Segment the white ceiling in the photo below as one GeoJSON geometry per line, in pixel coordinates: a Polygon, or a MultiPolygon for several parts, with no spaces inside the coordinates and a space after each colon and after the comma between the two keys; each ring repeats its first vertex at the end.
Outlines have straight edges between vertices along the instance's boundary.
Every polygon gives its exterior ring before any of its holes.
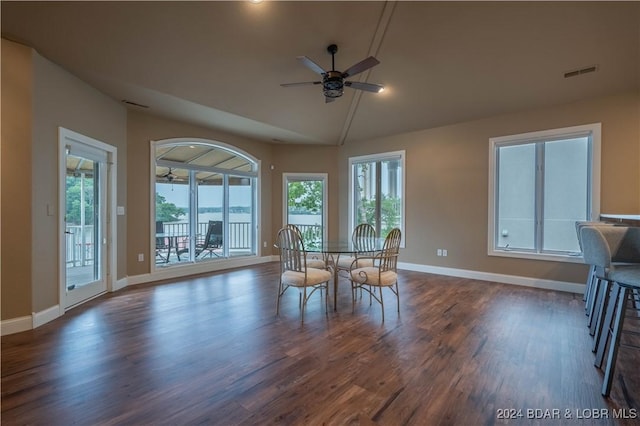
{"type": "Polygon", "coordinates": [[[34,47],[38,52],[119,101],[124,99],[150,106],[146,111],[244,135],[261,140],[295,143],[341,144],[609,94],[640,89],[640,2],[356,2],[266,1],[258,5],[243,1],[187,2],[1,2],[2,36],[34,47]],[[317,76],[295,58],[305,54],[326,69],[331,69],[331,58],[325,47],[337,43],[336,69],[343,70],[372,54],[382,63],[353,79],[386,85],[385,93],[375,94],[346,88],[344,96],[326,105],[319,86],[282,88],[281,83],[317,80],[317,76]],[[599,71],[565,79],[564,72],[597,64],[599,71]]]}

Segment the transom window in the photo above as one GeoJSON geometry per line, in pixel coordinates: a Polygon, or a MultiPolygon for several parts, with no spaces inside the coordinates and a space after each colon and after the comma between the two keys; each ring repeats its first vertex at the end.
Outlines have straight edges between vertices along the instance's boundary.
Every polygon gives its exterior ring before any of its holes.
{"type": "Polygon", "coordinates": [[[257,191],[259,162],[236,148],[218,142],[196,139],[172,139],[152,142],[152,158],[154,169],[154,182],[153,208],[155,264],[160,267],[239,256],[257,255],[257,191]]]}
{"type": "Polygon", "coordinates": [[[599,176],[600,124],[587,125],[494,138],[490,139],[489,243],[489,255],[558,259],[563,257],[578,256],[580,251],[575,229],[575,221],[598,219],[599,212],[599,176]]]}

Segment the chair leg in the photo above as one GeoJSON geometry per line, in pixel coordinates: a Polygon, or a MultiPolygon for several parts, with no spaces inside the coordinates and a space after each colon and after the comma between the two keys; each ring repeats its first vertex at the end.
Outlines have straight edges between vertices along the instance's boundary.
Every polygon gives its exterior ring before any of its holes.
{"type": "Polygon", "coordinates": [[[602,300],[598,309],[597,314],[597,318],[595,322],[595,326],[593,335],[594,339],[592,350],[592,352],[596,352],[602,336],[604,320],[605,313],[610,303],[615,303],[615,301],[610,300],[611,287],[610,282],[606,281],[602,284],[603,289],[602,300]]]}
{"type": "Polygon", "coordinates": [[[613,323],[614,315],[616,308],[618,297],[621,291],[621,286],[614,284],[611,291],[610,300],[611,301],[606,308],[606,315],[602,327],[601,336],[598,343],[594,365],[599,368],[602,366],[605,350],[610,341],[611,327],[613,323]]]}
{"type": "Polygon", "coordinates": [[[355,301],[357,293],[357,286],[352,280],[351,284],[352,294],[352,315],[355,311],[355,301]]]}
{"type": "MultiPolygon", "coordinates": [[[[617,310],[611,340],[608,358],[603,382],[602,393],[603,396],[609,396],[613,381],[615,366],[620,340],[626,309],[628,289],[629,288],[623,287],[619,293],[617,301],[617,310]]],[[[618,286],[616,282],[615,286],[618,286]]]]}
{"type": "Polygon", "coordinates": [[[282,281],[279,282],[278,290],[277,301],[276,312],[276,316],[279,316],[279,309],[281,297],[283,292],[282,287],[282,281]]]}
{"type": "Polygon", "coordinates": [[[383,294],[382,287],[380,287],[380,302],[382,309],[382,321],[384,324],[384,309],[383,294]]]}
{"type": "Polygon", "coordinates": [[[585,301],[585,310],[587,310],[588,304],[591,297],[595,278],[595,265],[591,265],[589,271],[588,277],[586,282],[585,291],[583,297],[583,301],[585,301]]]}
{"type": "Polygon", "coordinates": [[[595,326],[596,322],[594,318],[598,309],[602,304],[603,294],[603,290],[604,284],[602,279],[596,278],[596,282],[594,288],[593,300],[591,301],[587,312],[588,318],[588,326],[590,331],[590,335],[594,336],[595,326]]]}
{"type": "Polygon", "coordinates": [[[397,280],[395,284],[396,288],[397,305],[397,309],[398,315],[400,312],[400,307],[399,290],[398,284],[397,280]]]}
{"type": "Polygon", "coordinates": [[[301,314],[301,324],[305,323],[304,322],[304,317],[305,307],[307,300],[307,294],[306,296],[307,286],[303,287],[302,301],[301,314]]]}

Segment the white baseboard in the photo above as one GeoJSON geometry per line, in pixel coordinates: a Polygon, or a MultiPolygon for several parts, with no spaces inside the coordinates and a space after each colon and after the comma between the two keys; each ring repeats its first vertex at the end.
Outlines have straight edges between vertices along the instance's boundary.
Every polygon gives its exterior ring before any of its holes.
{"type": "Polygon", "coordinates": [[[14,318],[1,321],[0,326],[0,334],[3,336],[17,333],[25,331],[32,329],[32,316],[24,316],[22,317],[14,318]]]}
{"type": "Polygon", "coordinates": [[[115,282],[111,290],[112,292],[115,291],[119,290],[126,287],[128,284],[128,278],[127,277],[120,279],[115,281],[115,282]]]}
{"type": "Polygon", "coordinates": [[[35,312],[30,316],[25,316],[1,321],[0,326],[2,336],[30,330],[45,324],[57,318],[62,315],[59,305],[56,305],[39,312],[35,312]]]}
{"type": "Polygon", "coordinates": [[[472,279],[516,285],[581,294],[584,292],[585,288],[584,284],[527,277],[501,274],[451,268],[399,262],[397,268],[406,270],[472,279]]]}
{"type": "MultiPolygon", "coordinates": [[[[242,257],[232,258],[216,261],[181,265],[165,268],[156,268],[153,272],[144,274],[126,277],[127,285],[133,285],[168,279],[178,278],[193,275],[246,266],[250,266],[270,262],[274,260],[274,256],[265,256],[261,257],[242,257]]],[[[275,260],[279,259],[276,255],[275,260]]]]}
{"type": "Polygon", "coordinates": [[[59,305],[55,305],[42,311],[32,314],[33,320],[33,328],[36,328],[49,322],[61,316],[61,311],[59,305]]]}

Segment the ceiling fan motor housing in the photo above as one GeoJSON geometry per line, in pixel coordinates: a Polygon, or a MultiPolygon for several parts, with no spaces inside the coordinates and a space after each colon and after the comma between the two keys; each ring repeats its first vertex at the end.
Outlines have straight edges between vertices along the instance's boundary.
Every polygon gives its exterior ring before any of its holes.
{"type": "Polygon", "coordinates": [[[343,95],[344,87],[344,80],[341,72],[335,71],[328,71],[323,77],[323,91],[325,96],[331,98],[335,98],[339,97],[343,95]]]}

